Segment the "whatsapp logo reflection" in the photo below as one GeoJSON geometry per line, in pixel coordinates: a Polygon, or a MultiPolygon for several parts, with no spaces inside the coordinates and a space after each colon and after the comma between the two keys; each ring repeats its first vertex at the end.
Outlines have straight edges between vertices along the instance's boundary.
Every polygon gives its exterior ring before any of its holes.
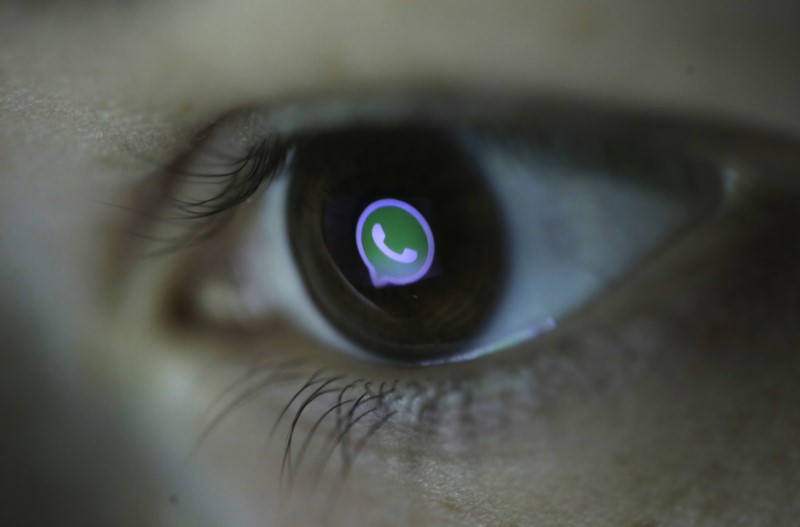
{"type": "Polygon", "coordinates": [[[372,203],[364,209],[359,218],[356,229],[356,241],[359,253],[369,272],[372,284],[376,287],[408,285],[420,280],[430,271],[434,255],[434,239],[429,225],[421,213],[408,203],[395,199],[382,199],[372,203]]]}

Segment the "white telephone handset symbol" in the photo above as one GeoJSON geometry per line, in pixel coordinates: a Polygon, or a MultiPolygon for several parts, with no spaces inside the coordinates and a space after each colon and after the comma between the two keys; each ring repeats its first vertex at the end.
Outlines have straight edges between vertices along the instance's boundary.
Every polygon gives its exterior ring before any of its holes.
{"type": "Polygon", "coordinates": [[[391,259],[398,262],[407,264],[413,262],[417,259],[418,255],[417,251],[409,248],[404,248],[401,254],[394,251],[385,244],[385,233],[380,223],[375,223],[372,228],[372,236],[373,240],[382,253],[391,259]]]}

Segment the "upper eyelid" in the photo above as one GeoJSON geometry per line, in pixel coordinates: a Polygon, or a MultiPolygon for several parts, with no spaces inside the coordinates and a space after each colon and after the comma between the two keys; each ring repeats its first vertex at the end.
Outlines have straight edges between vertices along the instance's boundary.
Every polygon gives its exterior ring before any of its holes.
{"type": "MultiPolygon", "coordinates": [[[[800,149],[795,138],[776,133],[727,124],[705,123],[674,116],[649,115],[634,111],[565,102],[491,99],[484,96],[474,98],[463,94],[449,98],[444,104],[441,94],[404,94],[368,98],[365,103],[360,97],[292,102],[285,105],[251,106],[228,112],[201,130],[139,188],[138,197],[127,208],[134,210],[134,214],[126,214],[120,222],[120,233],[134,232],[148,239],[154,219],[160,220],[171,213],[163,208],[164,198],[174,195],[182,180],[182,174],[191,170],[186,167],[197,155],[213,147],[232,159],[230,166],[241,162],[254,146],[277,135],[288,142],[314,129],[322,115],[322,128],[345,127],[357,121],[373,122],[387,120],[399,123],[420,119],[446,126],[509,126],[534,126],[540,130],[554,129],[554,135],[588,134],[600,137],[607,133],[621,141],[627,138],[669,144],[676,149],[685,149],[717,166],[725,180],[724,189],[733,195],[741,195],[761,185],[767,185],[800,165],[800,149]]],[[[111,268],[117,268],[132,257],[173,251],[171,247],[155,249],[123,234],[115,240],[111,268]]],[[[233,199],[218,209],[207,209],[206,218],[219,218],[224,210],[236,211],[233,205],[245,201],[233,199]]],[[[252,191],[258,191],[262,184],[258,180],[252,191]]]]}
{"type": "Polygon", "coordinates": [[[710,155],[743,161],[760,156],[800,165],[800,137],[739,121],[728,121],[672,112],[666,113],[646,108],[626,108],[578,101],[554,99],[529,99],[522,97],[495,97],[485,94],[433,92],[382,95],[366,94],[343,97],[291,100],[266,106],[250,105],[238,110],[228,112],[205,131],[203,135],[233,133],[246,144],[271,135],[288,137],[350,126],[361,122],[397,124],[422,122],[441,126],[533,127],[553,133],[607,135],[667,142],[710,155]]]}
{"type": "MultiPolygon", "coordinates": [[[[226,113],[211,124],[202,128],[184,148],[159,171],[161,194],[171,196],[188,170],[185,165],[216,140],[223,140],[213,146],[232,159],[228,166],[240,165],[260,145],[277,137],[286,144],[308,132],[347,126],[359,122],[387,122],[397,124],[421,120],[445,126],[532,126],[568,136],[573,133],[637,138],[657,142],[662,141],[692,151],[730,168],[722,176],[731,179],[723,186],[737,191],[754,184],[752,179],[741,180],[741,173],[760,169],[759,163],[800,166],[800,151],[794,138],[767,131],[751,130],[739,125],[700,122],[675,116],[649,115],[641,112],[555,100],[510,100],[460,94],[424,93],[302,100],[264,107],[252,106],[226,113]]],[[[212,217],[233,208],[249,197],[250,192],[241,199],[221,200],[218,208],[208,208],[196,217],[212,217]]],[[[142,216],[163,214],[163,206],[141,203],[132,207],[142,216]]],[[[144,231],[139,225],[125,230],[144,231]]],[[[262,185],[260,181],[252,188],[253,193],[262,185]]]]}

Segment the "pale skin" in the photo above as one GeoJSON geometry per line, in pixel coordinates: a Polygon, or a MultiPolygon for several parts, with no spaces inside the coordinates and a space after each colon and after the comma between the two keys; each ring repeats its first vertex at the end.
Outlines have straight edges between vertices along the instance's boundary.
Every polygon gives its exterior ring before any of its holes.
{"type": "MultiPolygon", "coordinates": [[[[109,525],[560,525],[794,525],[800,515],[800,403],[796,208],[796,160],[763,158],[773,174],[765,192],[736,195],[746,206],[725,220],[705,225],[661,260],[595,301],[586,313],[547,337],[473,362],[425,368],[401,368],[354,359],[323,347],[303,329],[276,316],[260,334],[237,339],[208,327],[179,327],[164,319],[163,306],[186,270],[224,245],[135,264],[119,256],[131,242],[123,233],[127,220],[116,204],[129,204],[158,164],[174,159],[186,138],[229,111],[252,104],[277,105],[289,100],[434,89],[501,97],[560,98],[593,105],[718,122],[793,138],[800,136],[798,8],[791,2],[484,2],[344,2],[236,0],[168,3],[156,0],[132,6],[64,5],[44,9],[0,7],[0,263],[2,326],[11,343],[4,404],[21,414],[7,445],[28,452],[13,459],[20,497],[10,513],[42,524],[109,525]],[[345,476],[335,455],[323,475],[300,470],[290,486],[280,480],[287,422],[269,440],[276,418],[304,381],[320,368],[345,378],[439,386],[465,383],[473,400],[468,419],[459,414],[458,395],[440,401],[433,428],[420,427],[416,412],[399,411],[367,441],[345,476]],[[302,377],[266,391],[229,414],[197,445],[225,388],[245,372],[256,353],[302,358],[302,377]]],[[[307,433],[326,406],[298,419],[297,429],[307,433]]],[[[309,447],[314,459],[328,447],[321,441],[309,447]]]]}

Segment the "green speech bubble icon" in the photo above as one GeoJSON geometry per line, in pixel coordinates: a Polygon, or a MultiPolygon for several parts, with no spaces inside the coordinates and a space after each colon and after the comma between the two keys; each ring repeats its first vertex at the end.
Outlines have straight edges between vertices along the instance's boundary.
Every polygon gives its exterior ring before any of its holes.
{"type": "Polygon", "coordinates": [[[407,285],[422,279],[430,270],[434,255],[434,239],[429,225],[420,212],[408,203],[395,199],[382,199],[369,204],[360,215],[356,229],[356,243],[361,257],[369,272],[372,283],[376,288],[388,285],[407,285]]]}

